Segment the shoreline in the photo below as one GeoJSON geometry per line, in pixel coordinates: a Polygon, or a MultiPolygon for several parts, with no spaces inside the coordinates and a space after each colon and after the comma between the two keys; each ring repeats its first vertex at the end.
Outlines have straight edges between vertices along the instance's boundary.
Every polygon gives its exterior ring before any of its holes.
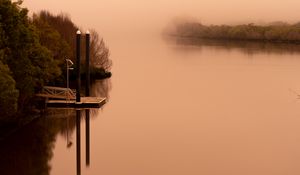
{"type": "Polygon", "coordinates": [[[175,30],[169,32],[168,34],[171,35],[183,37],[195,38],[210,39],[230,41],[246,41],[278,43],[300,44],[300,23],[290,24],[285,23],[279,24],[259,25],[251,23],[250,24],[232,25],[202,25],[201,23],[193,22],[186,22],[184,23],[178,24],[175,26],[175,30]]]}
{"type": "Polygon", "coordinates": [[[229,42],[245,42],[261,44],[275,44],[273,45],[280,44],[297,45],[299,45],[300,47],[300,41],[292,41],[278,40],[274,40],[256,39],[244,39],[226,38],[220,38],[206,37],[192,36],[188,36],[172,34],[168,34],[167,37],[182,39],[186,39],[198,41],[212,41],[229,42]]]}

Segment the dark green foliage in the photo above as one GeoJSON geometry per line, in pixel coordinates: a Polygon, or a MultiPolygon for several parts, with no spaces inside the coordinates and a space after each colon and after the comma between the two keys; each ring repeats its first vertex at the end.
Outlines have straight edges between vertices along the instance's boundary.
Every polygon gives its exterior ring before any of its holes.
{"type": "Polygon", "coordinates": [[[58,32],[60,35],[68,44],[71,48],[72,52],[72,54],[75,54],[75,34],[76,32],[79,28],[73,23],[68,15],[64,14],[54,15],[47,11],[42,11],[39,13],[34,15],[33,20],[33,21],[36,25],[36,21],[40,21],[46,23],[54,30],[58,32]]]}
{"type": "MultiPolygon", "coordinates": [[[[40,31],[40,39],[41,43],[55,53],[61,53],[56,56],[58,54],[54,54],[54,57],[59,59],[63,59],[59,61],[65,61],[66,58],[73,60],[75,63],[75,53],[76,45],[75,40],[75,33],[80,28],[76,26],[67,15],[64,14],[54,15],[47,11],[41,11],[41,12],[33,16],[33,23],[40,31]],[[60,49],[60,52],[56,51],[60,49]],[[58,46],[57,48],[52,48],[58,46]]],[[[112,66],[112,62],[109,58],[109,50],[105,44],[104,40],[99,35],[95,30],[91,30],[90,33],[91,38],[90,43],[90,54],[91,66],[103,69],[108,72],[112,66]]],[[[85,61],[85,41],[83,33],[81,52],[82,63],[86,62],[85,61]]]]}
{"type": "Polygon", "coordinates": [[[251,23],[252,24],[238,25],[234,26],[222,25],[213,25],[207,26],[197,23],[183,23],[176,26],[176,32],[173,34],[185,37],[202,38],[211,39],[234,40],[249,40],[258,41],[277,42],[300,43],[300,27],[299,23],[292,25],[285,23],[280,22],[276,22],[269,25],[263,26],[256,25],[251,23]]]}
{"type": "MultiPolygon", "coordinates": [[[[70,58],[72,55],[71,47],[68,43],[61,35],[62,34],[52,26],[49,23],[46,18],[34,14],[32,20],[33,24],[38,28],[38,33],[40,41],[41,44],[49,49],[55,60],[59,62],[59,66],[60,65],[64,64],[66,58],[70,58]]],[[[74,38],[74,33],[73,36],[74,38]]]]}
{"type": "Polygon", "coordinates": [[[9,70],[8,66],[3,64],[1,60],[0,61],[0,110],[0,119],[4,119],[11,116],[15,114],[17,110],[18,92],[18,91],[15,86],[15,82],[11,75],[11,73],[9,70]]]}
{"type": "Polygon", "coordinates": [[[30,23],[27,15],[28,11],[19,6],[21,2],[13,3],[9,0],[0,0],[0,49],[3,55],[2,63],[7,64],[12,74],[12,76],[16,83],[16,87],[19,91],[19,97],[18,101],[19,105],[19,109],[24,109],[24,107],[30,107],[30,102],[35,92],[48,82],[61,73],[57,65],[48,49],[40,44],[37,30],[35,26],[30,23]]]}

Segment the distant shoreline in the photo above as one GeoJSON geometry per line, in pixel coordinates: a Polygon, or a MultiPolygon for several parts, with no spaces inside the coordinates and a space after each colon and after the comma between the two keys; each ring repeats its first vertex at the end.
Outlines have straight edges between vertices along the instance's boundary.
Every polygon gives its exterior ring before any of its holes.
{"type": "Polygon", "coordinates": [[[300,44],[291,43],[275,42],[256,41],[250,40],[236,40],[214,39],[199,38],[191,37],[184,37],[176,35],[164,35],[164,40],[169,43],[171,44],[175,44],[180,46],[184,46],[205,47],[210,47],[210,48],[226,50],[230,51],[234,49],[237,49],[244,53],[249,55],[261,53],[266,54],[276,53],[277,54],[300,54],[300,44]]]}
{"type": "Polygon", "coordinates": [[[275,45],[277,44],[281,45],[279,44],[299,45],[300,47],[300,39],[299,41],[295,41],[273,40],[254,39],[241,39],[223,38],[215,38],[203,37],[185,36],[171,34],[167,36],[180,39],[192,40],[197,41],[205,41],[226,42],[224,43],[233,42],[246,42],[256,44],[275,44],[275,45]]]}
{"type": "Polygon", "coordinates": [[[247,24],[231,26],[227,25],[211,25],[207,26],[199,23],[188,23],[183,23],[175,25],[175,31],[167,33],[171,36],[198,39],[207,39],[229,41],[241,41],[260,42],[277,43],[300,44],[300,23],[292,24],[281,23],[277,24],[272,24],[264,26],[252,24],[247,24]]]}

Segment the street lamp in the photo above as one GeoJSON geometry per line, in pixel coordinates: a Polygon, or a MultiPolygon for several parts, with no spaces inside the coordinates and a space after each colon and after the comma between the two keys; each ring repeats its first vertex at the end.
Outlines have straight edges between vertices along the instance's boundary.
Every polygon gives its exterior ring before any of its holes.
{"type": "MultiPolygon", "coordinates": [[[[70,67],[74,64],[70,59],[66,59],[67,73],[67,92],[69,89],[69,70],[73,70],[75,68],[70,67]]],[[[67,93],[67,103],[69,103],[70,97],[69,98],[69,93],[67,93]]]]}

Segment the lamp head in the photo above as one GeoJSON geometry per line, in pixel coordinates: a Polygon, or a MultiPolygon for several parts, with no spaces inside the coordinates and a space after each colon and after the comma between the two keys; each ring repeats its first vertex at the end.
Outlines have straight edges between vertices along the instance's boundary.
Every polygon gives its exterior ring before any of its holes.
{"type": "Polygon", "coordinates": [[[70,59],[66,59],[68,66],[70,62],[71,66],[74,64],[70,59]]]}

